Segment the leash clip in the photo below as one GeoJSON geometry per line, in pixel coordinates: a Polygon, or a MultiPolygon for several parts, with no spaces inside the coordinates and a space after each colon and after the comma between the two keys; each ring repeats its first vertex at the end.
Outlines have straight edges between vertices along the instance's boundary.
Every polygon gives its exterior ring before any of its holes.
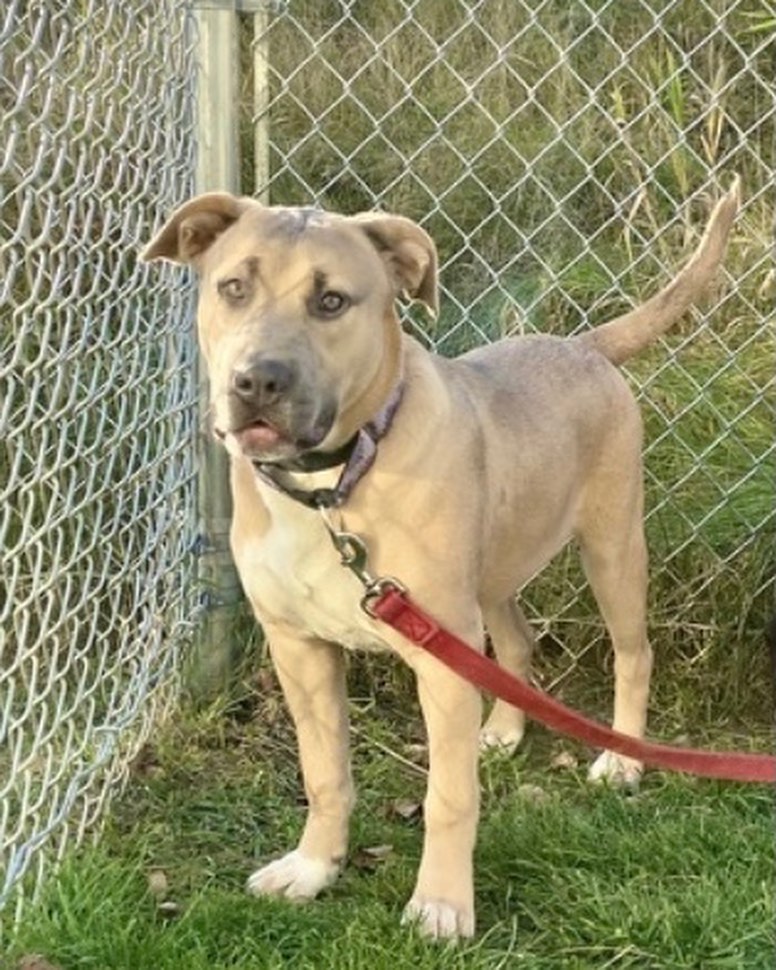
{"type": "Polygon", "coordinates": [[[374,577],[368,569],[368,552],[366,544],[361,537],[342,528],[340,515],[340,528],[336,528],[332,522],[329,509],[324,507],[319,508],[328,533],[344,567],[351,571],[364,588],[364,594],[360,602],[361,607],[371,618],[378,618],[373,609],[373,602],[390,589],[403,593],[407,590],[399,581],[392,577],[374,577]]]}
{"type": "Polygon", "coordinates": [[[366,545],[358,535],[344,531],[330,531],[332,541],[340,557],[341,564],[352,572],[365,588],[371,587],[376,581],[367,568],[368,555],[366,545]]]}

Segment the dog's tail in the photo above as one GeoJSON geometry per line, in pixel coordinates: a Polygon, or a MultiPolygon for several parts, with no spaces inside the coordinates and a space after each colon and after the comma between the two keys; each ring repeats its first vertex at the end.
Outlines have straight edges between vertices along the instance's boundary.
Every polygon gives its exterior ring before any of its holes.
{"type": "Polygon", "coordinates": [[[740,205],[740,180],[737,175],[728,192],[717,202],[698,247],[687,264],[667,286],[640,306],[612,321],[579,335],[576,339],[589,346],[593,347],[615,364],[624,362],[642,350],[668,329],[700,296],[713,277],[724,254],[730,230],[740,205]]]}

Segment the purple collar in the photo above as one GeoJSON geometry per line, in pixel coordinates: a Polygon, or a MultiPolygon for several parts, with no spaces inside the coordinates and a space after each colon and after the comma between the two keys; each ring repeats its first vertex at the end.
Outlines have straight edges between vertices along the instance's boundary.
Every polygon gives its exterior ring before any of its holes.
{"type": "Polygon", "coordinates": [[[372,466],[377,453],[377,443],[388,433],[403,395],[404,386],[401,381],[393,389],[386,403],[372,420],[363,426],[345,445],[333,452],[311,452],[287,463],[257,462],[252,463],[257,475],[262,481],[296,501],[310,508],[335,508],[344,504],[353,490],[372,466]],[[309,472],[340,466],[344,466],[337,482],[333,488],[322,488],[307,490],[298,488],[289,480],[288,472],[297,471],[309,472]]]}

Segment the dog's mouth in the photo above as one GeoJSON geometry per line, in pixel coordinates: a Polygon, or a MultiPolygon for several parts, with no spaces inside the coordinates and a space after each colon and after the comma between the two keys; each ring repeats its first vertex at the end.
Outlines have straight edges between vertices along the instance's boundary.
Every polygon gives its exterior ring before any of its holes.
{"type": "Polygon", "coordinates": [[[261,459],[275,454],[280,449],[285,452],[294,447],[290,436],[278,426],[263,419],[257,419],[235,429],[228,430],[215,426],[214,431],[215,437],[226,446],[230,452],[243,455],[252,458],[261,459]]]}
{"type": "Polygon", "coordinates": [[[253,420],[235,429],[224,430],[218,427],[213,428],[216,438],[222,442],[230,453],[246,457],[255,462],[269,462],[293,459],[316,447],[323,441],[331,426],[331,420],[327,413],[312,426],[304,431],[295,432],[278,423],[261,418],[253,420]]]}
{"type": "Polygon", "coordinates": [[[279,446],[285,443],[290,443],[288,438],[278,427],[263,420],[257,420],[232,433],[235,439],[244,453],[250,455],[259,455],[273,451],[279,446]]]}

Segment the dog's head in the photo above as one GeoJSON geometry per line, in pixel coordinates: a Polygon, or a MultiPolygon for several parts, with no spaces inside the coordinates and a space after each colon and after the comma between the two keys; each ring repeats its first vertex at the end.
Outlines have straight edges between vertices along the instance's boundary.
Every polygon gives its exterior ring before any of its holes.
{"type": "Polygon", "coordinates": [[[331,450],[341,445],[378,410],[398,378],[401,366],[401,333],[393,304],[401,294],[423,302],[431,312],[437,311],[436,252],[429,234],[407,218],[379,213],[364,213],[348,217],[305,208],[266,207],[253,200],[218,192],[197,196],[176,211],[141,255],[146,260],[164,259],[193,266],[201,278],[198,313],[199,341],[208,367],[215,432],[233,453],[264,461],[291,459],[311,450],[331,450]]]}

